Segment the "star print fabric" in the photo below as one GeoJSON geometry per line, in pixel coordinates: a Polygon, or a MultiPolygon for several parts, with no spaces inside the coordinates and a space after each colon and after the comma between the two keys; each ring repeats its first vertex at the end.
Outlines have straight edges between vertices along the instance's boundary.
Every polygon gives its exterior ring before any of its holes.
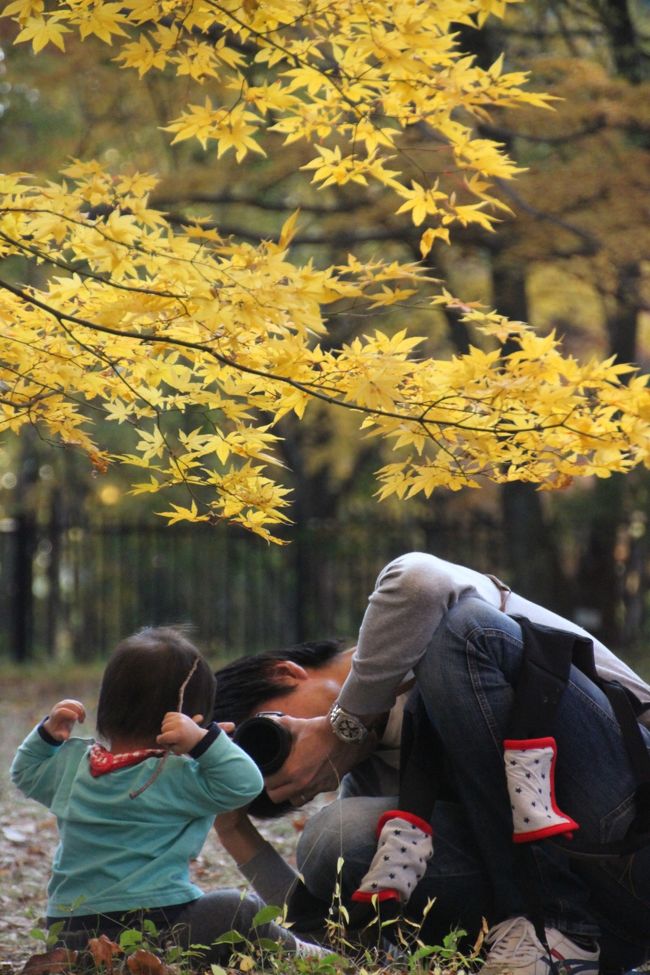
{"type": "Polygon", "coordinates": [[[416,815],[400,810],[390,810],[383,814],[378,823],[378,847],[368,871],[358,889],[352,896],[353,901],[371,901],[373,897],[383,900],[390,898],[406,903],[425,872],[427,864],[433,852],[432,830],[430,824],[416,815]]]}
{"type": "Polygon", "coordinates": [[[577,823],[558,808],[555,796],[555,766],[557,754],[557,746],[553,736],[534,739],[509,739],[504,742],[504,762],[513,820],[513,842],[518,843],[528,842],[555,835],[564,834],[571,838],[573,831],[579,828],[577,823]]]}

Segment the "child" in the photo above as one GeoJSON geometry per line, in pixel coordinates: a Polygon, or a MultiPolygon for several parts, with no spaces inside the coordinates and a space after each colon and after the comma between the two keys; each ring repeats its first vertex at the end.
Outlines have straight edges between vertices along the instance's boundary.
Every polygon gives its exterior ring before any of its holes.
{"type": "MultiPolygon", "coordinates": [[[[62,942],[71,948],[85,948],[88,938],[102,933],[114,938],[123,930],[149,917],[163,934],[173,932],[175,943],[208,945],[231,928],[251,937],[252,921],[262,902],[232,889],[205,894],[189,878],[189,861],[199,854],[216,814],[243,807],[262,791],[263,781],[255,763],[221,730],[229,727],[203,723],[213,712],[216,681],[206,661],[184,636],[172,628],[149,628],[126,639],[116,648],[104,672],[99,696],[97,730],[108,743],[108,749],[90,739],[72,737],[73,725],[85,719],[84,705],[74,699],[61,700],[21,744],[12,764],[12,780],[24,794],[46,805],[57,817],[60,837],[48,890],[48,927],[63,920],[62,942]]],[[[323,952],[301,942],[275,923],[256,928],[252,934],[274,939],[299,954],[323,952]]],[[[224,945],[203,955],[202,962],[223,961],[229,949],[224,945]]]]}

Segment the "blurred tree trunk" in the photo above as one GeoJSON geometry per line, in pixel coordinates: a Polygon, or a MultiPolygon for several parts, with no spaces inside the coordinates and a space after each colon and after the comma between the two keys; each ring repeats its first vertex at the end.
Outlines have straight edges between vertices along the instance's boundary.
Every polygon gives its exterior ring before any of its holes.
{"type": "MultiPolygon", "coordinates": [[[[541,496],[533,484],[522,482],[510,482],[500,487],[504,533],[504,549],[510,572],[507,582],[520,594],[562,613],[569,613],[571,601],[569,586],[562,570],[556,538],[543,507],[541,496]]],[[[526,293],[525,267],[508,263],[501,265],[497,256],[493,273],[494,303],[499,312],[511,319],[525,321],[529,320],[526,293]]]]}
{"type": "MultiPolygon", "coordinates": [[[[595,621],[600,618],[599,625],[591,624],[602,641],[615,646],[621,645],[629,633],[624,614],[626,565],[617,554],[619,535],[624,531],[630,514],[628,510],[631,487],[629,476],[620,474],[604,479],[598,479],[594,487],[592,508],[593,514],[579,573],[579,604],[591,612],[595,621]]],[[[609,353],[615,355],[619,362],[634,362],[637,357],[637,336],[640,300],[639,286],[641,278],[641,270],[637,264],[630,264],[621,268],[614,298],[615,305],[607,320],[609,343],[609,353]]]]}
{"type": "Polygon", "coordinates": [[[62,526],[61,509],[61,489],[55,484],[52,490],[49,509],[49,523],[48,527],[50,544],[48,570],[48,594],[46,624],[46,638],[48,650],[52,657],[56,656],[58,634],[60,623],[61,607],[59,578],[61,555],[61,530],[62,526]]]}
{"type": "MultiPolygon", "coordinates": [[[[286,416],[278,425],[278,431],[283,439],[279,445],[285,462],[292,473],[291,484],[293,490],[291,515],[295,525],[291,533],[291,549],[294,577],[294,600],[291,625],[295,640],[300,641],[322,635],[335,636],[331,629],[335,614],[336,586],[336,570],[330,550],[335,553],[340,546],[329,544],[330,535],[335,543],[342,501],[351,498],[371,458],[379,464],[373,445],[348,447],[355,452],[349,471],[345,477],[333,478],[327,463],[313,463],[313,451],[333,437],[327,418],[317,415],[308,423],[286,416]],[[318,552],[314,551],[313,534],[308,529],[322,527],[318,552]]],[[[340,449],[346,450],[345,442],[341,442],[340,449]]]]}
{"type": "MultiPolygon", "coordinates": [[[[625,475],[614,475],[608,479],[597,481],[594,492],[594,515],[580,572],[581,602],[600,614],[602,622],[597,634],[604,641],[616,646],[623,642],[626,628],[623,614],[625,590],[624,565],[617,560],[616,553],[619,532],[625,522],[629,483],[625,475]]],[[[650,60],[643,46],[643,39],[632,18],[629,3],[618,0],[606,0],[593,6],[603,25],[617,73],[634,85],[650,76],[650,60]]],[[[621,362],[635,362],[637,358],[637,334],[640,303],[640,287],[641,269],[637,261],[620,266],[614,297],[615,306],[608,316],[607,325],[611,353],[621,362]]]]}
{"type": "Polygon", "coordinates": [[[28,430],[23,433],[17,470],[18,474],[16,488],[17,509],[14,516],[16,522],[14,557],[10,584],[13,606],[13,627],[12,654],[17,663],[25,663],[33,654],[33,561],[37,544],[37,530],[36,507],[34,501],[34,487],[38,479],[38,460],[33,431],[28,430]]]}

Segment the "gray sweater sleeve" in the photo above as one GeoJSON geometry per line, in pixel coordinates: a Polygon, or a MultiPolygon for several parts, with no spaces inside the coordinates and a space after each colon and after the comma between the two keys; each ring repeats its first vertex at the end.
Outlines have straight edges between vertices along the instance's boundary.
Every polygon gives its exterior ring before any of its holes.
{"type": "Polygon", "coordinates": [[[360,630],[357,648],[352,659],[351,671],[339,695],[339,701],[343,708],[357,715],[374,714],[389,710],[393,706],[399,685],[420,659],[446,611],[465,595],[479,595],[498,606],[499,592],[489,578],[473,570],[447,562],[432,555],[415,552],[400,557],[387,565],[379,575],[375,589],[370,597],[360,630]]]}
{"type": "MultiPolygon", "coordinates": [[[[502,594],[491,578],[467,567],[451,563],[429,554],[414,552],[402,556],[387,565],[380,574],[363,619],[350,671],[339,696],[342,707],[357,715],[370,715],[389,710],[393,706],[400,683],[421,658],[446,611],[466,595],[475,595],[499,609],[502,594]]],[[[598,641],[591,637],[594,643],[595,661],[598,672],[607,679],[616,679],[643,701],[650,701],[650,686],[598,641]]],[[[511,592],[507,597],[505,612],[525,616],[534,622],[591,636],[571,621],[511,592]]],[[[650,711],[641,719],[650,727],[650,711]]]]}
{"type": "Polygon", "coordinates": [[[268,904],[276,906],[283,906],[287,901],[298,879],[298,874],[283,858],[271,844],[267,842],[263,848],[246,863],[238,865],[239,870],[250,883],[258,895],[268,904]]]}

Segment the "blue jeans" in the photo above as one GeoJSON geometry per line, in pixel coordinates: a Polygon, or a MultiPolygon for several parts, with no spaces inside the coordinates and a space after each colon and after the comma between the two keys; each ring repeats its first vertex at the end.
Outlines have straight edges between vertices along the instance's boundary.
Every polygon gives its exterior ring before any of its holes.
{"type": "MultiPolygon", "coordinates": [[[[408,907],[415,917],[430,897],[437,900],[424,922],[422,937],[431,944],[456,925],[475,933],[483,916],[492,925],[508,917],[531,914],[530,896],[521,880],[520,852],[512,842],[512,821],[503,763],[503,741],[507,734],[515,685],[522,662],[521,632],[517,623],[478,598],[463,599],[443,619],[416,670],[417,685],[430,720],[444,746],[457,796],[456,802],[438,802],[433,812],[434,856],[408,907]]],[[[605,695],[580,672],[573,668],[551,729],[557,741],[556,794],[559,807],[581,825],[572,842],[549,840],[528,844],[527,872],[532,875],[547,927],[554,926],[568,934],[597,936],[601,944],[602,971],[622,971],[650,957],[650,848],[626,858],[606,859],[579,856],[580,849],[623,837],[633,817],[635,781],[617,723],[605,695]]],[[[331,896],[338,856],[343,856],[342,890],[345,897],[356,888],[376,848],[374,829],[379,813],[395,804],[395,797],[357,797],[334,802],[308,823],[298,848],[299,866],[308,884],[318,896],[331,896]]],[[[650,748],[650,734],[643,730],[650,748]]]]}

